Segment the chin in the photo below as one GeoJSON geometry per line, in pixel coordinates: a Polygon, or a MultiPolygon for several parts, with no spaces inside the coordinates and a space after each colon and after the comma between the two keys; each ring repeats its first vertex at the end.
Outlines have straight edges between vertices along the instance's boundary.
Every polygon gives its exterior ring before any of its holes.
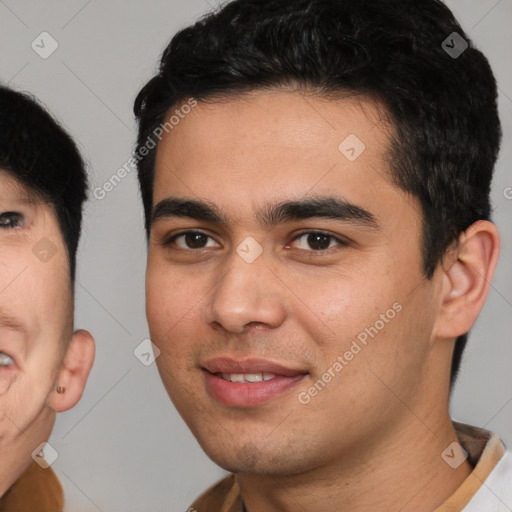
{"type": "Polygon", "coordinates": [[[201,447],[206,454],[212,461],[223,469],[231,473],[276,476],[282,476],[302,472],[302,465],[307,466],[306,464],[291,460],[287,449],[278,450],[278,453],[263,440],[261,449],[257,444],[250,442],[244,443],[237,446],[232,443],[228,447],[223,443],[219,442],[214,445],[211,438],[206,443],[200,442],[201,447]]]}

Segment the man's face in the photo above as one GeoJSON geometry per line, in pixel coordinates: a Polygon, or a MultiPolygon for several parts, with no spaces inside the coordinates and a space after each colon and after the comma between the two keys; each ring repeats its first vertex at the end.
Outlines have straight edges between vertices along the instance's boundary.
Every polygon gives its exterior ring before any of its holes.
{"type": "Polygon", "coordinates": [[[48,438],[56,415],[48,406],[48,398],[56,384],[56,378],[66,346],[72,334],[72,297],[70,288],[68,258],[55,215],[47,204],[30,201],[28,191],[9,174],[0,171],[0,448],[3,454],[14,453],[26,464],[25,460],[40,443],[48,438]]]}
{"type": "Polygon", "coordinates": [[[335,101],[283,91],[257,92],[208,104],[200,103],[163,138],[158,149],[154,187],[154,217],[151,231],[146,286],[148,319],[152,340],[161,351],[157,364],[169,396],[207,454],[222,467],[233,472],[287,474],[303,471],[343,458],[354,447],[371,449],[371,439],[395,431],[420,413],[432,373],[427,370],[439,301],[439,279],[425,280],[422,271],[420,202],[391,184],[387,154],[389,138],[377,106],[368,100],[349,98],[335,101]],[[206,203],[224,222],[204,210],[171,202],[171,198],[206,203]],[[298,202],[284,209],[278,206],[288,202],[298,202]],[[306,201],[320,200],[308,207],[306,201]]]}

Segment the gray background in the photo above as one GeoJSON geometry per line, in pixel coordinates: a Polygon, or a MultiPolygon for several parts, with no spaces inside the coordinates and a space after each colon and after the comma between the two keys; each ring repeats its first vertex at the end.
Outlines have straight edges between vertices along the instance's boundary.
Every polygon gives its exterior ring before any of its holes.
{"type": "MultiPolygon", "coordinates": [[[[202,490],[225,474],[204,455],[171,404],[161,384],[155,365],[145,367],[132,352],[148,335],[144,309],[144,278],[146,255],[142,210],[134,171],[101,200],[90,196],[79,254],[76,313],[76,327],[89,328],[97,341],[97,357],[84,397],[75,409],[59,415],[50,442],[60,455],[53,465],[66,491],[69,510],[114,512],[183,511],[202,490]]],[[[135,138],[135,126],[131,110],[136,93],[156,69],[157,59],[173,34],[211,8],[212,0],[153,0],[149,2],[84,0],[60,1],[0,0],[0,81],[36,94],[77,140],[90,165],[91,189],[101,185],[129,160],[135,138]],[[30,46],[46,30],[60,45],[51,56],[44,60],[30,46]]],[[[450,0],[449,4],[474,42],[489,58],[499,82],[504,141],[493,188],[494,219],[502,233],[502,256],[487,303],[473,331],[461,375],[452,400],[452,414],[455,419],[492,429],[512,447],[512,347],[511,341],[512,315],[512,199],[505,198],[507,187],[512,187],[510,138],[512,134],[512,75],[510,63],[512,44],[512,0],[450,0]]]]}

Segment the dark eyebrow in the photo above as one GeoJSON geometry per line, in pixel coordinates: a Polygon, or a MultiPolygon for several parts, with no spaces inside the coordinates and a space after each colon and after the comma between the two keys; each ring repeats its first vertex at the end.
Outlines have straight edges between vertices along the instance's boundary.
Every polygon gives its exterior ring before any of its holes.
{"type": "Polygon", "coordinates": [[[315,218],[325,218],[350,222],[377,229],[381,228],[380,227],[375,217],[371,212],[340,197],[332,196],[314,196],[298,200],[286,201],[280,203],[267,205],[256,215],[260,223],[267,226],[272,227],[280,223],[315,218]]]}
{"type": "MultiPolygon", "coordinates": [[[[289,200],[274,204],[268,204],[255,214],[259,224],[270,228],[282,223],[313,218],[324,218],[354,223],[377,230],[381,229],[375,217],[371,212],[340,197],[332,196],[313,196],[297,200],[289,200]]],[[[229,225],[228,219],[220,212],[216,206],[206,201],[186,198],[169,197],[162,200],[155,205],[152,215],[152,224],[161,219],[166,219],[174,217],[185,217],[221,225],[225,227],[229,225]]]]}

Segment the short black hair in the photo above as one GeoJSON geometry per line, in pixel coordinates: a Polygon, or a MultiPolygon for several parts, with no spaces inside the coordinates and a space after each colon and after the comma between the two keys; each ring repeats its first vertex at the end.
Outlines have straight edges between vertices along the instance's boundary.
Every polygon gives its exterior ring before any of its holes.
{"type": "MultiPolygon", "coordinates": [[[[448,247],[476,220],[490,220],[490,186],[502,136],[497,107],[497,85],[488,61],[474,46],[447,6],[439,0],[240,0],[235,0],[176,34],[163,53],[158,72],[142,89],[135,100],[134,111],[139,124],[137,153],[164,121],[169,109],[188,97],[204,100],[216,96],[241,94],[246,91],[292,85],[329,95],[339,92],[350,92],[378,100],[386,109],[395,132],[390,144],[389,161],[393,181],[397,186],[419,199],[423,213],[423,263],[425,278],[430,279],[448,247]]],[[[138,173],[148,235],[150,229],[156,148],[151,148],[145,157],[138,159],[138,173]]],[[[467,338],[466,334],[457,339],[452,361],[451,386],[455,381],[467,338]]]]}
{"type": "Polygon", "coordinates": [[[82,206],[87,197],[87,179],[84,162],[74,141],[58,122],[43,108],[35,98],[26,93],[19,92],[0,84],[0,169],[8,173],[35,195],[53,206],[68,253],[70,276],[72,288],[74,284],[76,265],[76,254],[81,230],[82,206]]]}

